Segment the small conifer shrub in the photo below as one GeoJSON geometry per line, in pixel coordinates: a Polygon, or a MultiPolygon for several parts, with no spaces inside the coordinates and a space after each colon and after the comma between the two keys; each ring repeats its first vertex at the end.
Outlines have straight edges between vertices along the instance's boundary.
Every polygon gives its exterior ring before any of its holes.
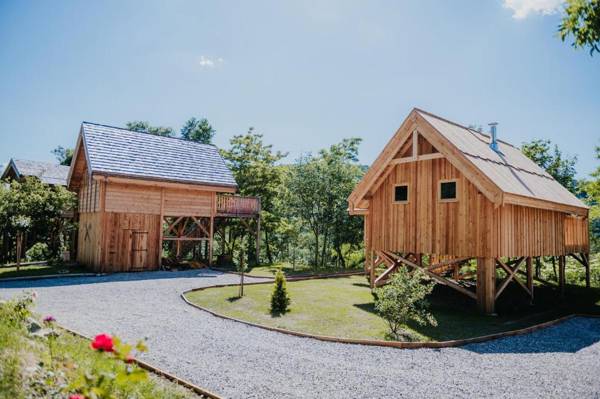
{"type": "Polygon", "coordinates": [[[284,274],[281,269],[277,271],[275,278],[273,290],[271,298],[271,314],[282,314],[287,312],[290,301],[286,286],[286,280],[284,274]]]}

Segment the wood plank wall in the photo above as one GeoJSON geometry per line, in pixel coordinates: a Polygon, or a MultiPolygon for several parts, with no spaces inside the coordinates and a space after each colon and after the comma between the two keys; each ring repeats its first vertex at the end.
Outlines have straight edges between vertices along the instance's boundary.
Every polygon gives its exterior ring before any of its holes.
{"type": "Polygon", "coordinates": [[[216,194],[210,191],[175,189],[109,182],[102,180],[88,180],[86,172],[79,190],[80,227],[78,234],[78,261],[100,272],[110,272],[140,270],[153,270],[158,268],[159,253],[161,246],[160,230],[162,226],[161,219],[161,190],[164,190],[163,216],[211,216],[213,212],[213,198],[216,194]]]}
{"type": "Polygon", "coordinates": [[[507,205],[497,208],[484,196],[455,168],[445,158],[397,164],[370,200],[369,215],[371,248],[402,252],[425,253],[441,255],[483,257],[561,255],[570,252],[587,252],[587,221],[560,212],[512,205],[507,205]],[[453,202],[439,202],[439,180],[457,180],[458,200],[453,202]],[[409,184],[409,201],[405,204],[393,203],[394,185],[405,183],[409,184]]]}

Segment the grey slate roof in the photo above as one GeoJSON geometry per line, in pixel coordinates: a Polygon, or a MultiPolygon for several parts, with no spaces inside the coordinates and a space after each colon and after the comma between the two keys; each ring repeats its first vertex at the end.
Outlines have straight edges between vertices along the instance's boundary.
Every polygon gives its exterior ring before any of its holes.
{"type": "Polygon", "coordinates": [[[237,187],[234,177],[222,158],[216,146],[197,143],[176,138],[165,137],[87,122],[82,122],[82,136],[91,172],[96,173],[148,179],[187,183],[237,187]]]}
{"type": "Polygon", "coordinates": [[[52,185],[57,185],[66,186],[69,172],[69,166],[60,165],[48,162],[27,160],[11,159],[2,175],[2,179],[7,175],[9,168],[13,168],[16,172],[18,177],[25,176],[34,176],[39,178],[44,183],[52,185]]]}

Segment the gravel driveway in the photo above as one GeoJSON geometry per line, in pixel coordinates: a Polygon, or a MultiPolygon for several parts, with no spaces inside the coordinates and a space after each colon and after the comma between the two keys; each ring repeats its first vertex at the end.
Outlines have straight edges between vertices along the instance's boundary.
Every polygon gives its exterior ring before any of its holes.
{"type": "Polygon", "coordinates": [[[324,342],[272,332],[221,319],[186,305],[179,295],[185,289],[239,281],[239,276],[211,271],[118,274],[100,277],[66,278],[20,282],[0,283],[0,296],[10,296],[26,289],[34,289],[39,293],[38,311],[43,314],[52,314],[64,325],[88,335],[109,331],[131,341],[147,336],[150,351],[142,359],[226,397],[239,398],[425,398],[475,397],[538,398],[600,398],[600,319],[577,318],[535,333],[457,348],[406,350],[324,342]]]}

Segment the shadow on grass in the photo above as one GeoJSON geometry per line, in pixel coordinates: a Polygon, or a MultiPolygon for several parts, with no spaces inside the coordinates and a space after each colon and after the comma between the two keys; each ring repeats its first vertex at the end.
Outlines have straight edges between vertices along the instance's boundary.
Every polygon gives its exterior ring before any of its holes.
{"type": "Polygon", "coordinates": [[[366,288],[370,288],[370,285],[367,283],[353,283],[352,285],[354,286],[366,288]]]}
{"type": "Polygon", "coordinates": [[[237,296],[232,296],[228,298],[227,299],[228,302],[232,303],[236,302],[242,298],[241,296],[235,295],[237,296]]]}

